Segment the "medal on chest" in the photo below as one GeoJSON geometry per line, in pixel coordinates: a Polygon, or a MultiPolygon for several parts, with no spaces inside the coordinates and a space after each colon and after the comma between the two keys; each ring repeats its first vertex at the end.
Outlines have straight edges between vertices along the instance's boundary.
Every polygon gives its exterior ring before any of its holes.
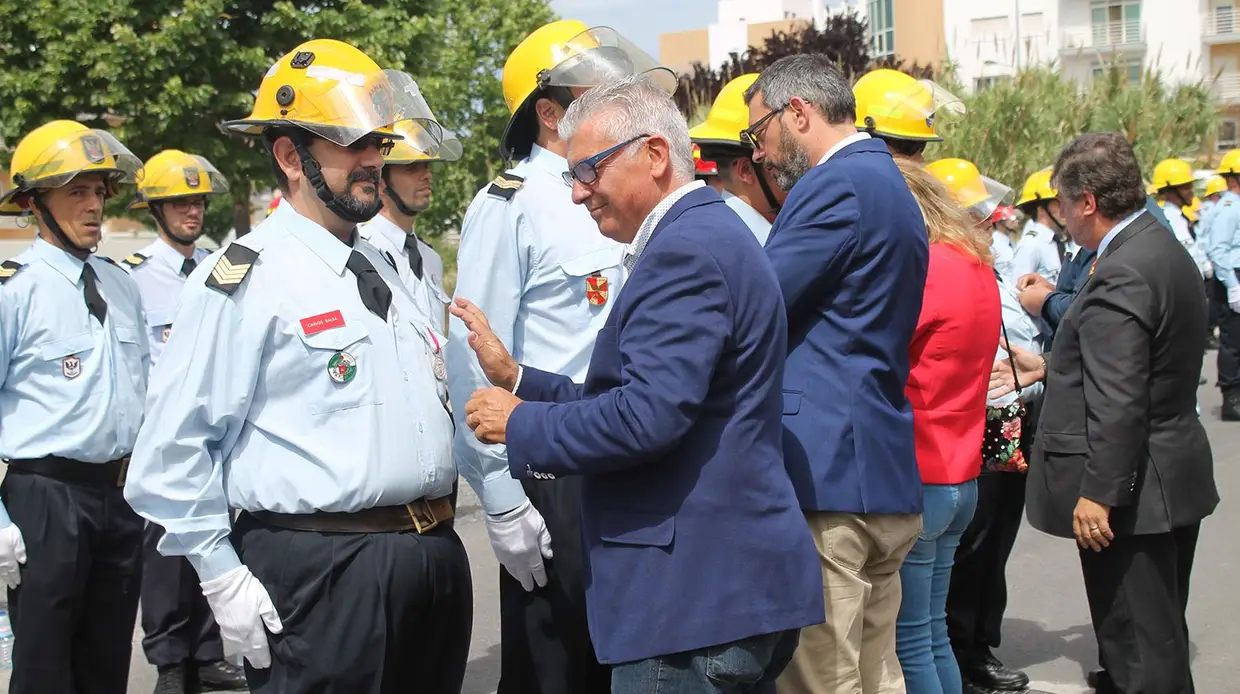
{"type": "Polygon", "coordinates": [[[68,379],[75,379],[81,374],[81,365],[80,358],[75,355],[70,355],[62,359],[62,374],[68,379]]]}
{"type": "Polygon", "coordinates": [[[328,374],[332,381],[339,383],[346,383],[351,381],[356,375],[357,365],[356,359],[348,353],[340,350],[329,359],[327,367],[328,374]]]}
{"type": "Polygon", "coordinates": [[[587,301],[594,306],[603,306],[607,301],[609,293],[609,286],[608,279],[599,272],[595,272],[585,278],[587,301]]]}
{"type": "Polygon", "coordinates": [[[433,344],[433,365],[432,365],[434,376],[441,381],[446,379],[446,366],[442,354],[441,346],[432,329],[427,330],[433,344]]]}

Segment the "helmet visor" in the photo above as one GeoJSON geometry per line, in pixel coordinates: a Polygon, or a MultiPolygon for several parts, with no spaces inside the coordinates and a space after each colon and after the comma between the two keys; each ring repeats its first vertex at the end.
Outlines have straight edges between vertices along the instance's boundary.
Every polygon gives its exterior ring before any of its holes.
{"type": "MultiPolygon", "coordinates": [[[[436,158],[442,149],[444,132],[441,126],[432,119],[408,119],[396,123],[392,128],[393,132],[400,137],[400,144],[394,154],[398,151],[409,153],[406,147],[410,148],[415,156],[409,159],[436,158]]],[[[390,156],[388,161],[395,161],[390,156]]]]}
{"type": "Polygon", "coordinates": [[[443,138],[436,158],[442,161],[458,161],[463,155],[463,145],[458,136],[455,132],[445,128],[442,130],[443,138]]]}
{"type": "Polygon", "coordinates": [[[57,188],[63,186],[79,174],[95,171],[112,174],[110,180],[114,183],[129,183],[134,181],[137,173],[142,169],[142,161],[109,133],[102,130],[86,130],[73,133],[53,141],[33,159],[35,163],[24,171],[14,172],[14,185],[23,189],[41,188],[57,188]]]}
{"type": "Polygon", "coordinates": [[[179,162],[168,169],[164,175],[150,185],[140,184],[140,191],[145,199],[152,200],[169,197],[193,195],[216,195],[228,192],[229,185],[225,177],[205,157],[190,155],[187,161],[179,162]]]}
{"type": "Polygon", "coordinates": [[[670,94],[675,92],[677,85],[676,76],[671,70],[658,64],[653,58],[609,27],[602,26],[590,29],[565,42],[552,46],[552,54],[557,60],[556,66],[545,72],[540,78],[540,86],[550,86],[590,88],[611,80],[643,73],[649,75],[659,87],[670,94]]]}
{"type": "Polygon", "coordinates": [[[933,127],[936,120],[941,116],[956,117],[965,115],[966,109],[962,100],[933,81],[924,79],[901,90],[888,94],[884,101],[870,107],[868,113],[873,116],[904,120],[925,120],[929,127],[933,127]]]}
{"type": "Polygon", "coordinates": [[[421,120],[423,129],[436,146],[440,140],[441,131],[415,81],[409,74],[394,70],[382,70],[363,73],[351,72],[328,66],[312,65],[306,69],[306,76],[316,79],[297,94],[287,119],[323,139],[346,147],[379,130],[386,129],[402,120],[421,120]]]}
{"type": "Polygon", "coordinates": [[[957,202],[971,213],[977,220],[989,220],[999,206],[1010,205],[1013,198],[1013,189],[985,176],[981,176],[957,191],[957,202]]]}

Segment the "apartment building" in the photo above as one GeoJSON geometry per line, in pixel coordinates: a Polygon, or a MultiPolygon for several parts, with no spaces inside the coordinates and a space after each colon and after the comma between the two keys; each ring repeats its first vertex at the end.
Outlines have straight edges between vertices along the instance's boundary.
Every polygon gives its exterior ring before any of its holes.
{"type": "Polygon", "coordinates": [[[787,32],[814,22],[821,23],[827,14],[825,2],[813,0],[717,0],[717,20],[706,28],[668,33],[660,35],[659,58],[661,63],[679,72],[688,72],[695,62],[715,67],[727,62],[730,53],[742,54],[751,47],[762,45],[767,37],[776,32],[787,32]]]}
{"type": "Polygon", "coordinates": [[[1240,146],[1240,16],[1240,11],[1235,0],[1200,0],[1201,28],[1200,36],[1203,54],[1203,66],[1208,78],[1212,80],[1214,93],[1222,115],[1222,120],[1215,139],[1215,147],[1220,151],[1240,146]]]}

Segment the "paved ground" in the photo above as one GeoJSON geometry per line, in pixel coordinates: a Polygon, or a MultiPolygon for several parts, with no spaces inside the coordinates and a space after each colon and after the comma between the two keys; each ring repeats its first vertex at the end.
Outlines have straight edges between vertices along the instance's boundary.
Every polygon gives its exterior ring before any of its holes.
{"type": "MultiPolygon", "coordinates": [[[[1051,538],[1026,527],[1019,539],[1008,572],[1012,598],[1000,656],[1010,665],[1025,669],[1034,681],[1034,688],[1055,694],[1087,694],[1083,673],[1096,666],[1096,649],[1090,628],[1075,547],[1070,541],[1051,538]]],[[[1200,392],[1202,414],[1214,448],[1216,474],[1223,502],[1216,514],[1204,523],[1197,556],[1189,618],[1195,649],[1194,670],[1198,692],[1213,694],[1237,690],[1231,680],[1240,665],[1240,621],[1236,617],[1240,603],[1232,582],[1240,570],[1240,545],[1231,534],[1240,524],[1240,511],[1230,502],[1233,490],[1240,489],[1240,424],[1225,425],[1216,419],[1221,400],[1216,389],[1204,386],[1200,392]]],[[[492,694],[499,673],[497,566],[488,544],[476,498],[463,488],[460,519],[457,525],[472,558],[476,600],[474,631],[471,659],[463,694],[492,694]]],[[[154,673],[143,658],[140,648],[135,648],[129,694],[148,694],[153,690],[154,673]]],[[[1213,353],[1208,354],[1207,370],[1210,383],[1214,383],[1213,353]]],[[[0,692],[7,693],[8,673],[0,673],[0,692]]]]}

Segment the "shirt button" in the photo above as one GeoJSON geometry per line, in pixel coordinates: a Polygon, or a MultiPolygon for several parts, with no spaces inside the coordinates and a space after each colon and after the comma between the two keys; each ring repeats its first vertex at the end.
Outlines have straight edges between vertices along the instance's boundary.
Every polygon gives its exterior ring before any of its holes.
{"type": "Polygon", "coordinates": [[[418,425],[418,430],[419,434],[424,433],[424,428],[423,426],[420,422],[418,425]]]}

